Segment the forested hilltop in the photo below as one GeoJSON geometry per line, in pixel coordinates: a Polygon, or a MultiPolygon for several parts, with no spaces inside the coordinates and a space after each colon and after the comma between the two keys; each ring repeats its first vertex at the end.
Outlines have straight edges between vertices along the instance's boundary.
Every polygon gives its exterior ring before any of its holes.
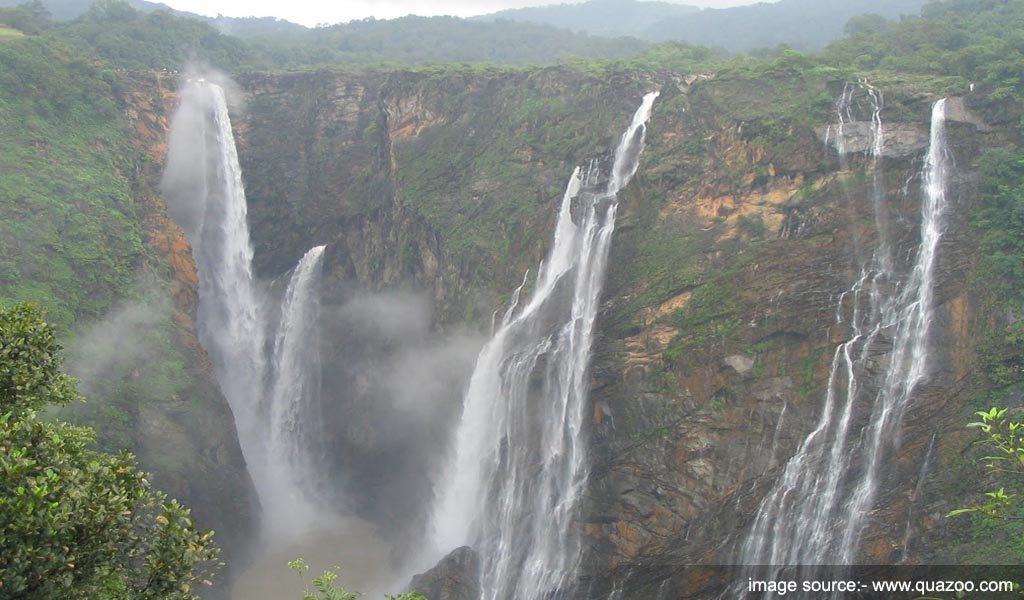
{"type": "MultiPolygon", "coordinates": [[[[248,197],[254,273],[263,287],[280,292],[311,244],[324,245],[324,308],[336,321],[324,330],[324,382],[334,395],[323,418],[334,435],[325,485],[353,489],[345,505],[379,529],[399,555],[416,542],[457,399],[422,385],[436,412],[408,415],[373,396],[391,383],[367,366],[372,360],[389,364],[451,332],[486,332],[528,270],[526,292],[549,245],[566,179],[576,165],[605,161],[643,94],[658,90],[640,168],[623,197],[593,348],[592,471],[581,527],[586,552],[581,573],[600,592],[624,588],[637,597],[683,580],[661,564],[728,563],[766,493],[819,416],[837,346],[853,337],[835,317],[859,271],[850,256],[878,246],[870,199],[884,192],[896,256],[912,256],[921,224],[919,195],[933,105],[947,97],[954,206],[937,266],[937,367],[919,405],[912,406],[858,559],[875,563],[1024,563],[1024,479],[983,468],[986,434],[1006,430],[1013,457],[1024,393],[1024,19],[1024,0],[932,0],[915,16],[850,15],[836,40],[780,25],[738,53],[675,41],[664,29],[643,39],[566,31],[555,12],[551,24],[412,17],[307,28],[279,21],[204,19],[146,4],[101,0],[89,6],[35,2],[0,8],[0,353],[0,446],[26,452],[21,462],[0,458],[0,581],[66,598],[190,597],[218,559],[201,528],[214,528],[224,563],[211,597],[228,597],[227,582],[242,575],[261,513],[228,407],[196,324],[199,277],[186,234],[169,216],[157,185],[166,162],[169,124],[183,73],[199,64],[231,75],[231,115],[248,197]],[[122,560],[81,564],[70,533],[39,562],[1,546],[30,547],[60,522],[77,525],[78,505],[95,492],[117,519],[99,540],[108,558],[135,544],[143,569],[122,560]],[[385,326],[350,310],[359,298],[381,293],[420,294],[432,311],[427,318],[400,305],[385,326]],[[884,121],[886,149],[875,160],[869,142],[874,118],[884,121]],[[148,587],[145,569],[174,569],[163,590],[148,587]],[[67,369],[82,382],[76,391],[59,369],[60,344],[66,347],[67,369]],[[963,428],[991,406],[1010,408],[963,428]],[[37,395],[16,391],[35,376],[37,395]],[[854,149],[836,143],[842,125],[854,149]],[[191,515],[161,493],[195,508],[191,515]],[[55,481],[73,471],[87,478],[55,481]]],[[[711,46],[718,18],[690,10],[642,28],[700,29],[711,46]]],[[[461,374],[468,364],[431,363],[433,370],[461,374]]],[[[748,20],[720,26],[743,37],[748,20]]],[[[105,530],[91,520],[80,531],[105,530]]]]}

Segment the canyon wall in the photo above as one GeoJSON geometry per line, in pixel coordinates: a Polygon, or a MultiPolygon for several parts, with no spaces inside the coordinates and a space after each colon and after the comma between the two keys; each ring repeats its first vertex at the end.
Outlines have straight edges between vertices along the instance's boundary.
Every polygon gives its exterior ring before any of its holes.
{"type": "MultiPolygon", "coordinates": [[[[253,74],[239,79],[248,99],[239,134],[259,270],[264,277],[277,277],[312,244],[327,244],[328,300],[339,305],[358,293],[401,290],[426,296],[433,308],[432,330],[447,331],[468,325],[485,332],[491,316],[547,250],[564,181],[575,165],[606,157],[640,95],[660,89],[640,170],[624,194],[592,366],[592,481],[579,526],[589,544],[584,567],[588,593],[603,597],[614,588],[637,594],[672,585],[681,594],[713,594],[716,582],[694,588],[687,564],[729,564],[765,492],[817,420],[834,350],[850,333],[835,321],[838,304],[877,243],[869,160],[855,122],[848,157],[842,161],[825,133],[845,82],[802,72],[713,75],[611,72],[594,75],[554,68],[528,71],[253,74]]],[[[863,544],[865,562],[954,562],[972,555],[971,526],[943,518],[959,499],[951,490],[971,478],[963,427],[979,384],[977,347],[1002,316],[981,309],[983,293],[968,276],[979,255],[970,216],[979,201],[976,163],[984,150],[1002,140],[958,101],[950,125],[957,170],[951,188],[954,209],[939,253],[935,369],[908,412],[897,455],[888,458],[881,495],[863,544]],[[933,435],[937,456],[921,469],[933,435]]],[[[399,503],[387,497],[394,474],[376,470],[381,454],[399,456],[410,449],[375,431],[381,421],[366,393],[353,392],[345,377],[324,373],[340,434],[336,448],[362,509],[382,523],[415,523],[437,474],[428,463],[400,474],[417,498],[399,503]]],[[[897,79],[881,89],[886,95],[885,214],[901,257],[917,245],[922,167],[931,105],[940,93],[897,79]]],[[[444,417],[418,430],[429,456],[444,447],[444,417]]],[[[335,331],[334,366],[354,362],[346,332],[335,331]]],[[[457,386],[435,409],[450,419],[459,400],[457,386]]]]}

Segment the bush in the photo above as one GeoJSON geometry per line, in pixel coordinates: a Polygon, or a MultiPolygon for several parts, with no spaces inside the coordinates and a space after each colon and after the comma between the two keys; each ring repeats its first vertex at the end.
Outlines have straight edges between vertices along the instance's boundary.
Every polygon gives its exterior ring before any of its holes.
{"type": "Polygon", "coordinates": [[[35,409],[76,399],[75,382],[60,371],[60,350],[51,327],[43,322],[36,308],[24,305],[0,312],[0,595],[6,598],[60,598],[70,600],[190,600],[197,585],[210,582],[203,576],[218,555],[210,532],[199,532],[189,517],[189,510],[150,487],[146,474],[137,470],[131,454],[111,455],[91,450],[94,435],[91,429],[38,419],[35,409]]]}

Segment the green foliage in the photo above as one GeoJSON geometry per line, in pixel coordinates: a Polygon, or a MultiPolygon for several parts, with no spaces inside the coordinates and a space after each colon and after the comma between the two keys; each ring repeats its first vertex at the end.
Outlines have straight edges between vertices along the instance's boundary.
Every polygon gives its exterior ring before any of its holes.
{"type": "Polygon", "coordinates": [[[128,140],[114,100],[115,93],[101,66],[77,57],[36,37],[0,43],[0,142],[0,238],[4,243],[0,258],[0,306],[29,300],[41,306],[58,329],[69,330],[76,320],[98,317],[132,286],[134,267],[142,253],[142,234],[130,175],[137,171],[140,157],[128,140]]]}
{"type": "Polygon", "coordinates": [[[553,3],[516,9],[504,10],[477,18],[481,20],[511,20],[549,25],[573,31],[585,31],[590,34],[609,37],[626,36],[642,37],[646,29],[667,18],[697,12],[697,7],[689,4],[677,4],[663,1],[611,0],[577,3],[553,3]]]}
{"type": "Polygon", "coordinates": [[[664,20],[648,29],[645,38],[657,40],[682,40],[692,44],[726,48],[733,51],[745,51],[775,47],[781,44],[805,50],[817,50],[841,36],[848,18],[867,13],[874,13],[893,18],[903,14],[917,14],[926,0],[860,0],[853,2],[846,0],[784,0],[777,3],[766,2],[720,10],[708,10],[664,20]]]}
{"type": "Polygon", "coordinates": [[[595,77],[607,77],[615,73],[629,72],[634,73],[641,72],[656,73],[669,71],[679,73],[708,72],[727,60],[728,55],[721,51],[679,42],[666,42],[627,57],[608,59],[579,57],[567,59],[563,63],[579,71],[595,77]]]}
{"type": "MultiPolygon", "coordinates": [[[[195,409],[205,401],[204,390],[198,388],[185,350],[178,344],[169,311],[157,298],[147,297],[140,301],[141,310],[151,312],[146,319],[137,319],[116,308],[111,315],[112,320],[132,320],[131,331],[122,331],[120,339],[114,340],[109,336],[94,339],[88,328],[71,346],[70,372],[82,379],[87,396],[103,399],[97,402],[75,403],[56,412],[58,416],[79,425],[91,427],[97,431],[97,444],[100,449],[111,452],[120,450],[141,451],[148,442],[138,434],[138,416],[145,407],[172,406],[178,414],[195,409]],[[112,344],[119,344],[125,351],[114,358],[107,355],[112,344]]],[[[151,458],[166,458],[167,464],[160,463],[158,474],[165,477],[170,475],[189,476],[179,457],[156,456],[151,458]]],[[[110,323],[106,320],[96,327],[102,329],[110,327],[110,323]]],[[[201,419],[201,415],[197,413],[189,418],[201,419]]]]}
{"type": "Polygon", "coordinates": [[[984,281],[985,308],[993,317],[993,325],[982,340],[980,351],[984,367],[990,383],[998,387],[1011,386],[1022,382],[1024,369],[1024,322],[1011,317],[1024,311],[1024,153],[1018,151],[994,150],[983,156],[980,166],[982,186],[982,204],[973,212],[971,224],[980,234],[981,258],[973,276],[976,281],[984,281]]]}
{"type": "Polygon", "coordinates": [[[52,23],[49,12],[40,0],[33,0],[15,7],[0,7],[0,24],[26,34],[35,35],[41,33],[52,26],[52,23]]]}
{"type": "Polygon", "coordinates": [[[221,68],[236,68],[244,64],[261,64],[259,57],[240,40],[220,33],[210,25],[201,21],[175,15],[165,10],[144,13],[119,0],[103,0],[94,4],[88,12],[74,22],[53,29],[49,35],[86,53],[99,55],[110,65],[128,69],[182,69],[188,61],[197,60],[221,68]]]}
{"type": "Polygon", "coordinates": [[[200,61],[223,69],[264,68],[290,69],[349,68],[354,65],[465,63],[495,63],[516,65],[549,64],[572,57],[626,57],[646,48],[647,44],[634,39],[595,38],[546,26],[506,21],[490,23],[472,22],[452,17],[409,17],[387,20],[370,19],[310,29],[271,20],[193,18],[163,10],[139,11],[123,0],[102,0],[73,22],[55,26],[47,35],[90,53],[96,53],[110,64],[127,69],[181,69],[188,61],[200,61]],[[212,23],[245,37],[222,34],[212,23]]]}
{"type": "Polygon", "coordinates": [[[533,72],[479,77],[491,87],[487,93],[451,93],[467,85],[466,74],[440,73],[434,76],[405,78],[393,92],[425,98],[434,114],[462,116],[394,141],[397,193],[401,204],[417,212],[445,241],[449,255],[473,285],[486,286],[500,285],[502,295],[508,292],[503,283],[518,278],[533,261],[523,265],[521,259],[549,238],[549,227],[572,169],[594,155],[595,149],[614,145],[644,89],[634,82],[618,103],[607,103],[603,82],[559,68],[533,72]]]}
{"type": "Polygon", "coordinates": [[[597,38],[541,25],[508,21],[474,22],[452,17],[409,17],[387,20],[368,19],[279,36],[252,38],[251,43],[275,65],[284,68],[319,66],[331,64],[366,64],[395,62],[405,64],[421,64],[454,62],[511,64],[515,65],[548,64],[573,56],[618,57],[632,55],[647,46],[636,39],[615,39],[597,38]]]}
{"type": "Polygon", "coordinates": [[[750,239],[762,239],[767,233],[767,227],[762,218],[758,216],[740,215],[737,220],[737,229],[741,234],[750,239]]]}
{"type": "Polygon", "coordinates": [[[52,326],[43,322],[36,308],[29,305],[21,305],[8,310],[0,310],[0,414],[7,413],[20,415],[28,411],[41,409],[45,404],[63,405],[78,398],[73,380],[59,370],[61,346],[57,343],[52,326]]]}
{"type": "Polygon", "coordinates": [[[710,354],[726,346],[732,339],[733,334],[740,328],[738,299],[730,284],[730,278],[735,272],[728,275],[715,275],[706,283],[695,289],[689,301],[685,306],[672,315],[672,325],[681,331],[672,341],[665,353],[665,359],[671,362],[687,357],[691,353],[710,354]]]}
{"type": "MultiPolygon", "coordinates": [[[[338,577],[335,566],[335,571],[327,570],[312,580],[312,587],[307,586],[302,600],[355,600],[362,594],[347,591],[337,583],[338,577]]],[[[288,568],[297,573],[302,579],[309,568],[302,557],[288,562],[288,568]]],[[[428,600],[423,596],[415,592],[408,592],[397,596],[387,595],[385,600],[428,600]]]]}
{"type": "MultiPolygon", "coordinates": [[[[1024,78],[1020,66],[1024,59],[1024,3],[1018,0],[957,0],[945,2],[932,2],[926,5],[920,17],[907,18],[898,23],[865,25],[863,20],[852,23],[853,31],[848,39],[832,44],[824,54],[829,63],[865,70],[875,69],[889,71],[959,77],[977,83],[989,121],[1003,121],[1019,113],[1024,97],[1024,78]]],[[[967,93],[962,83],[959,93],[967,93]]]]}
{"type": "MultiPolygon", "coordinates": [[[[984,456],[981,460],[990,475],[994,475],[1003,480],[1010,478],[1010,483],[1018,487],[1024,478],[1024,422],[1013,420],[1007,416],[1007,409],[993,408],[987,411],[980,411],[975,414],[981,419],[966,426],[980,429],[984,436],[982,443],[989,455],[984,456]]],[[[1015,502],[1015,497],[1006,493],[1005,486],[995,491],[985,493],[986,501],[968,508],[957,509],[950,512],[947,517],[971,513],[979,513],[991,518],[1003,518],[1015,502]]]]}
{"type": "Polygon", "coordinates": [[[39,421],[33,408],[49,402],[65,403],[74,393],[74,385],[61,371],[52,332],[33,308],[0,309],[0,346],[5,366],[0,394],[0,583],[4,597],[65,598],[72,600],[191,600],[195,586],[206,582],[204,572],[218,555],[210,533],[196,530],[186,508],[149,487],[145,474],[136,470],[133,456],[125,452],[116,456],[91,450],[93,431],[64,423],[39,421]],[[33,373],[29,386],[9,386],[8,373],[17,383],[26,380],[18,373],[33,373]]]}

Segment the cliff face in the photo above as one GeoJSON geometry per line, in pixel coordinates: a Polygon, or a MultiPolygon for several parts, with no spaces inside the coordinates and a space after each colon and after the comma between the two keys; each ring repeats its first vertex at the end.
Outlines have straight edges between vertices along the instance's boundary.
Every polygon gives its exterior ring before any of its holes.
{"type": "Polygon", "coordinates": [[[479,72],[252,75],[238,79],[249,98],[236,120],[259,277],[278,281],[309,247],[326,243],[323,296],[328,331],[324,331],[324,400],[335,478],[343,482],[340,496],[373,518],[380,528],[400,539],[421,527],[448,434],[480,341],[436,345],[436,338],[470,328],[480,333],[526,270],[535,268],[549,242],[560,196],[577,159],[601,158],[615,142],[647,83],[620,76],[622,94],[606,94],[608,84],[558,69],[535,72],[479,72]],[[396,382],[404,379],[409,389],[395,393],[396,382]]]}
{"type": "MultiPolygon", "coordinates": [[[[791,129],[789,145],[773,147],[742,131],[753,124],[714,112],[722,88],[711,82],[688,95],[688,111],[656,115],[657,139],[633,194],[630,212],[614,249],[603,330],[594,365],[594,475],[584,530],[592,543],[591,573],[599,590],[615,587],[637,595],[659,589],[683,595],[715,594],[715,583],[680,565],[735,564],[740,543],[764,496],[801,443],[818,422],[836,346],[852,338],[849,321],[837,323],[837,312],[853,309],[843,295],[861,275],[862,266],[878,245],[878,222],[888,227],[899,257],[914,256],[919,239],[922,157],[927,145],[928,113],[934,97],[899,89],[892,94],[906,121],[886,123],[888,147],[881,165],[884,204],[876,217],[870,161],[862,154],[850,154],[844,161],[810,129],[791,129]],[[703,152],[689,160],[676,158],[699,144],[703,152]],[[660,270],[638,272],[637,264],[652,264],[660,270]],[[672,167],[684,169],[684,175],[661,175],[672,167]],[[658,263],[658,254],[668,253],[671,262],[658,263]]],[[[977,298],[968,281],[977,250],[967,218],[978,199],[973,167],[986,140],[973,119],[961,112],[950,123],[957,173],[950,188],[955,205],[940,249],[931,375],[906,416],[897,454],[887,456],[882,493],[863,543],[863,563],[925,562],[945,564],[962,560],[955,545],[930,543],[931,536],[947,536],[950,525],[941,518],[959,499],[938,493],[943,484],[963,474],[921,467],[933,435],[937,435],[939,464],[954,462],[964,447],[961,430],[981,332],[973,330],[977,298]]],[[[880,348],[870,362],[883,365],[889,348],[880,348]]],[[[870,392],[854,413],[868,415],[870,392]]],[[[743,102],[743,91],[733,93],[729,102],[743,102]]]]}
{"type": "MultiPolygon", "coordinates": [[[[693,586],[694,575],[666,565],[730,564],[764,494],[817,420],[835,348],[852,334],[835,319],[839,304],[878,242],[874,189],[861,123],[848,127],[850,155],[842,161],[824,136],[843,82],[785,73],[745,77],[611,74],[597,78],[550,69],[530,72],[251,75],[240,81],[250,98],[240,136],[259,271],[269,278],[286,271],[310,245],[329,243],[326,271],[336,303],[360,290],[420,289],[434,302],[435,328],[484,323],[546,250],[563,185],[574,164],[605,158],[643,92],[661,88],[640,170],[625,194],[611,259],[592,371],[592,481],[579,528],[588,542],[584,574],[595,597],[617,588],[636,598],[655,588],[712,595],[715,583],[693,586]]],[[[864,562],[953,562],[964,555],[963,530],[940,517],[958,502],[949,491],[964,474],[962,428],[978,363],[977,348],[993,317],[979,310],[979,293],[967,280],[978,250],[968,217],[979,201],[974,170],[980,152],[999,139],[957,102],[950,125],[957,168],[952,187],[955,202],[939,256],[933,372],[907,414],[897,454],[887,457],[883,490],[864,540],[864,562]],[[921,468],[934,435],[935,457],[921,468]]],[[[898,256],[911,256],[919,238],[921,170],[933,94],[896,81],[887,92],[887,133],[881,180],[887,200],[878,217],[889,226],[898,256]]],[[[385,477],[368,466],[383,451],[363,397],[335,381],[330,402],[346,417],[338,441],[367,506],[385,477]]],[[[418,475],[418,489],[429,494],[430,469],[418,475]]],[[[353,358],[335,347],[334,366],[353,358]]]]}

